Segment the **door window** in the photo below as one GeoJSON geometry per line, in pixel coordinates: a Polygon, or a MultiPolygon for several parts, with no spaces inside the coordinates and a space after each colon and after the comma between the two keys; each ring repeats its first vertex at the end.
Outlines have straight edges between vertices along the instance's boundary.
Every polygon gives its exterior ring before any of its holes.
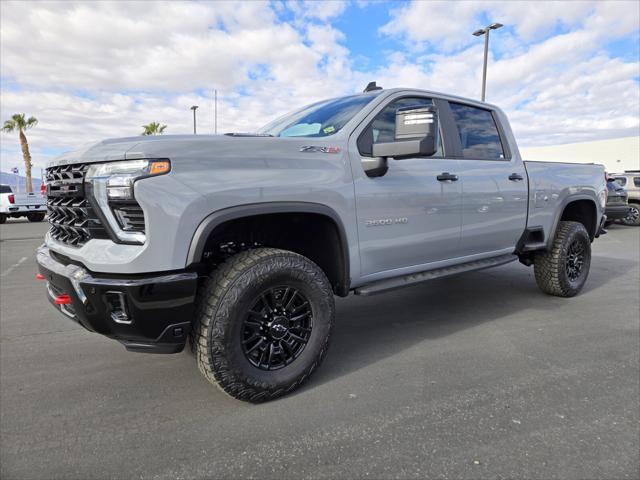
{"type": "Polygon", "coordinates": [[[495,160],[504,159],[504,152],[497,127],[492,114],[490,111],[466,105],[450,102],[451,110],[458,129],[464,159],[465,158],[472,159],[495,160]]]}
{"type": "MultiPolygon", "coordinates": [[[[359,153],[363,156],[371,157],[373,144],[378,143],[395,142],[395,114],[397,109],[408,107],[418,107],[433,106],[432,99],[421,97],[406,97],[392,101],[383,109],[360,135],[357,142],[359,153]]],[[[437,151],[432,157],[442,157],[443,155],[439,131],[436,139],[437,151]]]]}

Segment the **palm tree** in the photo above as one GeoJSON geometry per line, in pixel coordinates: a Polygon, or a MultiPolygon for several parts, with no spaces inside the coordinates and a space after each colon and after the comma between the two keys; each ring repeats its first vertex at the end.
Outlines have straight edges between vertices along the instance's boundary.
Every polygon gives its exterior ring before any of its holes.
{"type": "Polygon", "coordinates": [[[163,134],[165,129],[167,128],[167,125],[160,125],[159,123],[155,122],[151,122],[151,123],[147,125],[143,125],[142,127],[144,130],[142,134],[141,135],[145,136],[150,135],[154,135],[163,134]]]}
{"type": "Polygon", "coordinates": [[[24,131],[37,125],[38,121],[35,117],[32,116],[25,120],[25,113],[21,114],[16,114],[12,115],[11,119],[6,121],[5,122],[2,128],[3,131],[9,133],[18,130],[25,168],[26,182],[26,190],[29,194],[33,191],[31,170],[32,166],[28,143],[24,131]]]}

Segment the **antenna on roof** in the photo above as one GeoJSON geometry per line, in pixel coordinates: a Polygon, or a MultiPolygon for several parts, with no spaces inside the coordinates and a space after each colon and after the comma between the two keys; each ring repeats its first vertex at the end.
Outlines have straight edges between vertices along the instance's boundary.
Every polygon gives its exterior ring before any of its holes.
{"type": "Polygon", "coordinates": [[[369,82],[363,92],[364,93],[365,93],[378,90],[382,90],[383,88],[379,86],[377,86],[375,81],[371,82],[369,82]]]}

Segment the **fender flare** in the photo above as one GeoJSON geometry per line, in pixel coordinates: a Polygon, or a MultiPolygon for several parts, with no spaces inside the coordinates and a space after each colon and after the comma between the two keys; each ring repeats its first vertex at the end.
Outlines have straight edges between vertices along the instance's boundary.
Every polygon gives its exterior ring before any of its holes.
{"type": "Polygon", "coordinates": [[[598,217],[598,205],[596,200],[592,196],[584,194],[576,194],[565,197],[557,209],[549,235],[546,240],[547,248],[551,248],[559,222],[567,206],[576,201],[587,200],[593,203],[596,214],[595,223],[593,232],[588,232],[592,241],[597,232],[599,224],[598,217]]]}
{"type": "Polygon", "coordinates": [[[263,202],[236,206],[223,209],[214,212],[205,217],[198,226],[192,238],[187,255],[186,264],[188,266],[198,263],[203,256],[206,243],[211,233],[220,225],[228,221],[258,215],[282,213],[308,213],[322,215],[332,220],[336,226],[339,236],[342,259],[344,265],[340,291],[338,294],[348,294],[350,283],[349,245],[345,229],[342,220],[335,210],[323,204],[308,202],[263,202]]]}

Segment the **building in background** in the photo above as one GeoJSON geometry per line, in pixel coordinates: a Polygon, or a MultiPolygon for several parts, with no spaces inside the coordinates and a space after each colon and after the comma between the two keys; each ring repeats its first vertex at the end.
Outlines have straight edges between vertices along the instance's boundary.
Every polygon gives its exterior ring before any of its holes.
{"type": "Polygon", "coordinates": [[[637,136],[569,144],[524,148],[520,148],[521,157],[526,160],[551,161],[577,163],[597,163],[605,165],[606,172],[622,172],[626,170],[640,170],[640,135],[637,136]]]}

